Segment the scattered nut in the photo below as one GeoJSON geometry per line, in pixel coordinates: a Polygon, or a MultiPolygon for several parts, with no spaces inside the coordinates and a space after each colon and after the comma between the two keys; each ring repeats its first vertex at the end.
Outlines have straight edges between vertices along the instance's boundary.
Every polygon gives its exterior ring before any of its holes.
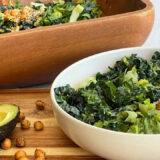
{"type": "Polygon", "coordinates": [[[35,103],[37,109],[40,110],[44,110],[45,108],[45,103],[43,101],[39,100],[38,99],[35,103]]]}
{"type": "Polygon", "coordinates": [[[26,157],[21,157],[17,160],[30,160],[26,157]]]}
{"type": "Polygon", "coordinates": [[[34,123],[34,127],[36,131],[40,131],[43,130],[44,126],[42,122],[41,121],[37,121],[34,123]]]}
{"type": "Polygon", "coordinates": [[[16,146],[19,147],[24,147],[25,145],[25,139],[22,135],[21,137],[16,138],[16,146]]]}
{"type": "Polygon", "coordinates": [[[22,120],[21,123],[21,128],[24,129],[29,129],[31,124],[29,120],[22,120]]]}
{"type": "Polygon", "coordinates": [[[20,113],[19,117],[18,122],[20,122],[25,119],[25,116],[23,112],[20,112],[20,113]]]}
{"type": "Polygon", "coordinates": [[[10,139],[8,138],[7,138],[3,140],[1,144],[1,148],[5,150],[6,150],[10,149],[12,144],[10,139]]]}
{"type": "Polygon", "coordinates": [[[46,155],[44,151],[40,149],[36,149],[35,152],[35,158],[36,158],[40,157],[45,159],[45,155],[46,155]]]}
{"type": "Polygon", "coordinates": [[[18,150],[15,154],[15,159],[18,160],[20,159],[18,158],[25,157],[26,157],[26,152],[23,150],[18,150]]]}

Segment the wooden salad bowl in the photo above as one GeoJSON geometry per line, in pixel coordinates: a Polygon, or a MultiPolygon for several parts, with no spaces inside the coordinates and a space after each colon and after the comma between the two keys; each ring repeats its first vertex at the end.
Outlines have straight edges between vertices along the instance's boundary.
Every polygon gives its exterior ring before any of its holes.
{"type": "MultiPolygon", "coordinates": [[[[91,55],[108,50],[142,45],[151,31],[154,20],[154,8],[152,4],[149,0],[97,0],[103,8],[104,13],[103,17],[95,19],[76,22],[73,23],[61,24],[53,26],[37,28],[13,33],[6,33],[0,35],[0,88],[7,88],[31,86],[51,82],[60,71],[72,63],[78,60],[91,55]]],[[[0,4],[6,4],[8,0],[0,0],[0,4]]],[[[21,2],[29,3],[31,0],[22,0],[21,2]]],[[[75,75],[67,75],[71,77],[75,75]]]]}

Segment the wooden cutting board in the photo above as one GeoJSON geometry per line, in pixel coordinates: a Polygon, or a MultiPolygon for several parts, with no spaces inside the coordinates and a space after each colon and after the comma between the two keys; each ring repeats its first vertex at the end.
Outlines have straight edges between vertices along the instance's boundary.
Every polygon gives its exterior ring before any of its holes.
{"type": "Polygon", "coordinates": [[[13,144],[12,148],[8,150],[4,150],[0,149],[0,160],[14,160],[14,156],[15,152],[20,148],[15,147],[15,138],[20,136],[24,136],[26,140],[26,146],[27,147],[21,148],[25,150],[30,160],[34,159],[34,152],[36,148],[42,149],[46,152],[47,158],[47,160],[102,160],[102,158],[100,158],[80,148],[67,137],[60,128],[55,119],[54,116],[52,109],[52,105],[50,97],[50,90],[48,89],[17,89],[15,90],[0,90],[0,104],[9,103],[18,105],[20,107],[21,111],[25,113],[26,119],[30,120],[31,124],[31,128],[27,130],[23,130],[20,128],[20,124],[18,124],[13,132],[10,137],[12,140],[13,144]],[[33,123],[38,120],[40,120],[43,122],[45,127],[43,131],[35,131],[33,127],[33,123]],[[43,111],[38,111],[35,106],[35,101],[37,100],[41,100],[45,102],[45,110],[43,111]]]}

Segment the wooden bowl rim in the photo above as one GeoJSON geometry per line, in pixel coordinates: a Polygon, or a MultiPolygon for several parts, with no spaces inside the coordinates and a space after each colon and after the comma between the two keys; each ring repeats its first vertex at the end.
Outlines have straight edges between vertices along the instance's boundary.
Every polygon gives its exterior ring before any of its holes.
{"type": "Polygon", "coordinates": [[[60,30],[63,29],[70,27],[75,27],[79,25],[85,25],[93,23],[103,23],[105,21],[111,21],[128,17],[135,16],[140,15],[138,16],[147,15],[149,13],[154,13],[155,10],[153,5],[150,0],[138,0],[141,2],[145,4],[146,6],[143,8],[142,9],[130,12],[119,14],[108,16],[106,16],[98,18],[88,20],[84,20],[76,22],[61,24],[49,26],[45,26],[37,28],[30,29],[26,30],[24,30],[17,32],[8,33],[0,34],[0,39],[6,38],[8,37],[12,37],[25,36],[27,34],[32,34],[38,32],[45,32],[60,29],[60,30]]]}

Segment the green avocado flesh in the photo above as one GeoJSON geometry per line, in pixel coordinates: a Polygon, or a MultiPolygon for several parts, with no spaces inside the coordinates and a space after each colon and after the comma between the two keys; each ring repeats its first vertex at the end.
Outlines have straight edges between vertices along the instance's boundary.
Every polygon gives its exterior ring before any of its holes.
{"type": "Polygon", "coordinates": [[[0,141],[7,137],[12,131],[15,127],[17,123],[19,115],[19,107],[15,105],[11,104],[3,104],[1,105],[0,106],[0,141]]]}
{"type": "Polygon", "coordinates": [[[17,114],[19,110],[17,106],[8,104],[2,104],[4,105],[0,105],[0,127],[6,124],[16,117],[17,114]]]}

